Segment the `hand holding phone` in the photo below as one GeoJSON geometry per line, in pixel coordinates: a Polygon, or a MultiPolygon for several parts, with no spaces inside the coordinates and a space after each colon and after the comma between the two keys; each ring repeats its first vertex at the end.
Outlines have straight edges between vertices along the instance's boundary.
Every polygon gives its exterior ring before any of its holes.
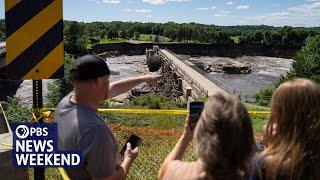
{"type": "Polygon", "coordinates": [[[195,130],[194,129],[198,121],[199,120],[204,107],[204,103],[202,102],[191,102],[189,105],[189,123],[191,130],[195,130]]]}
{"type": "Polygon", "coordinates": [[[131,144],[131,148],[132,150],[139,146],[141,139],[140,137],[135,135],[131,135],[127,141],[126,142],[122,149],[121,148],[120,154],[123,155],[124,155],[125,152],[127,148],[127,143],[130,143],[131,144]]]}

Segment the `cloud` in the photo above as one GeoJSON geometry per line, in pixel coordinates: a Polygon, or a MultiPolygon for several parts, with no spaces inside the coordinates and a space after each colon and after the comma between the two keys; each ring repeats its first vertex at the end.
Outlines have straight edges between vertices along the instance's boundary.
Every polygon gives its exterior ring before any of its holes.
{"type": "Polygon", "coordinates": [[[310,4],[305,4],[294,6],[289,8],[285,11],[281,12],[269,13],[263,15],[255,16],[248,17],[249,20],[253,20],[260,24],[262,23],[266,24],[283,25],[285,24],[290,25],[296,25],[311,26],[309,25],[315,26],[313,25],[319,26],[320,24],[320,1],[316,1],[310,4]]]}
{"type": "Polygon", "coordinates": [[[94,2],[98,4],[100,4],[100,1],[98,0],[87,0],[90,2],[94,2]]]}
{"type": "Polygon", "coordinates": [[[196,8],[196,10],[209,10],[209,8],[196,8]]]}
{"type": "Polygon", "coordinates": [[[230,1],[225,4],[229,5],[234,5],[234,2],[232,1],[230,1]]]}
{"type": "Polygon", "coordinates": [[[142,0],[143,3],[158,4],[163,4],[167,1],[165,0],[142,0]]]}
{"type": "Polygon", "coordinates": [[[160,5],[165,3],[168,2],[188,2],[192,0],[142,0],[143,3],[147,3],[156,5],[160,5]]]}
{"type": "Polygon", "coordinates": [[[247,9],[251,7],[248,5],[240,5],[235,8],[240,10],[243,9],[247,9]]]}
{"type": "Polygon", "coordinates": [[[222,11],[218,11],[218,13],[214,14],[214,16],[218,17],[222,17],[229,16],[227,15],[231,12],[230,11],[220,10],[222,11]]]}
{"type": "Polygon", "coordinates": [[[167,2],[190,2],[192,0],[167,0],[167,2]]]}
{"type": "Polygon", "coordinates": [[[218,13],[225,14],[229,14],[231,12],[229,11],[221,10],[217,12],[220,12],[218,13]]]}
{"type": "Polygon", "coordinates": [[[150,15],[145,16],[148,18],[152,18],[154,16],[150,15]]]}
{"type": "Polygon", "coordinates": [[[124,11],[129,12],[133,11],[130,9],[125,9],[124,11]]]}
{"type": "Polygon", "coordinates": [[[120,3],[120,0],[102,0],[103,3],[113,4],[117,4],[120,3]]]}
{"type": "Polygon", "coordinates": [[[140,13],[149,13],[153,10],[141,9],[136,9],[135,12],[140,13]]]}
{"type": "Polygon", "coordinates": [[[217,13],[213,15],[217,17],[223,17],[228,15],[226,14],[217,13]]]}
{"type": "Polygon", "coordinates": [[[211,9],[216,9],[216,6],[212,6],[211,9]]]}

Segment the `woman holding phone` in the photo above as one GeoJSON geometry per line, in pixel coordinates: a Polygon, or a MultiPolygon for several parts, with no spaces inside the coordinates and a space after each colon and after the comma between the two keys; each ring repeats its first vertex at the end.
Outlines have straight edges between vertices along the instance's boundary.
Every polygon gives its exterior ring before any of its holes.
{"type": "Polygon", "coordinates": [[[189,117],[186,121],[184,131],[174,148],[164,161],[158,174],[158,179],[245,179],[244,175],[248,170],[253,155],[256,149],[251,120],[244,105],[231,95],[217,94],[210,97],[205,105],[204,109],[196,126],[193,132],[190,128],[189,117]],[[192,140],[195,137],[195,144],[196,152],[198,157],[196,161],[192,162],[184,162],[181,160],[188,145],[192,140]]]}

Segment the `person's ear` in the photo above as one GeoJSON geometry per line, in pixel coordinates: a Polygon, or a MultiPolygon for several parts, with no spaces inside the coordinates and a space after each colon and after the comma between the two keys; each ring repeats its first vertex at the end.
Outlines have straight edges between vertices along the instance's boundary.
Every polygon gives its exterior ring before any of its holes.
{"type": "Polygon", "coordinates": [[[97,77],[97,87],[99,88],[103,86],[103,78],[99,77],[98,79],[97,77]]]}
{"type": "Polygon", "coordinates": [[[95,88],[99,88],[100,86],[100,78],[95,78],[97,79],[92,80],[92,83],[95,88]]]}

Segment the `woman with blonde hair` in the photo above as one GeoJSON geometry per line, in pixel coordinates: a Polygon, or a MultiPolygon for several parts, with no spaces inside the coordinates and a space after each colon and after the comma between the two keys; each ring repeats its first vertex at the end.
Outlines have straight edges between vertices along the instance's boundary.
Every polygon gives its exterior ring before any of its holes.
{"type": "Polygon", "coordinates": [[[229,95],[217,94],[218,95],[211,96],[206,104],[194,131],[194,135],[189,126],[188,117],[186,122],[184,131],[182,135],[174,148],[164,161],[158,174],[158,179],[240,179],[244,178],[244,174],[250,165],[255,149],[255,144],[251,120],[244,105],[233,97],[229,95]],[[195,140],[195,146],[198,158],[195,162],[185,162],[181,161],[183,155],[188,145],[194,136],[195,140]]]}
{"type": "Polygon", "coordinates": [[[271,102],[271,112],[265,133],[266,147],[262,152],[253,162],[253,173],[251,179],[308,179],[313,180],[320,179],[320,86],[315,82],[305,79],[298,78],[284,83],[277,88],[273,94],[271,102]]]}

